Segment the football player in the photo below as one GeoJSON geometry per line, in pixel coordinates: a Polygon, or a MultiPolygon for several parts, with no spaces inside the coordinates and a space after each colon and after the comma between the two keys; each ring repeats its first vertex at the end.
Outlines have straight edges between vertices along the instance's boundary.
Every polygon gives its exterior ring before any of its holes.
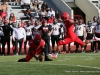
{"type": "Polygon", "coordinates": [[[34,39],[30,40],[29,43],[29,49],[27,54],[25,58],[19,59],[18,62],[28,62],[34,57],[37,61],[38,59],[38,57],[36,55],[42,54],[43,51],[45,55],[45,59],[43,60],[48,61],[52,61],[52,59],[51,59],[47,56],[45,52],[46,52],[47,46],[44,41],[45,40],[42,40],[41,36],[38,32],[36,35],[35,33],[34,39]]]}
{"type": "Polygon", "coordinates": [[[74,42],[75,42],[82,46],[82,51],[84,48],[85,44],[89,43],[91,41],[86,41],[85,43],[81,40],[80,40],[76,34],[74,32],[75,27],[74,26],[75,23],[74,23],[73,19],[70,19],[69,14],[67,12],[63,12],[61,15],[61,17],[64,22],[67,32],[66,33],[67,37],[64,38],[64,40],[60,40],[58,43],[58,45],[57,49],[58,47],[57,52],[55,55],[56,58],[58,54],[58,52],[60,49],[61,45],[68,44],[74,42]]]}

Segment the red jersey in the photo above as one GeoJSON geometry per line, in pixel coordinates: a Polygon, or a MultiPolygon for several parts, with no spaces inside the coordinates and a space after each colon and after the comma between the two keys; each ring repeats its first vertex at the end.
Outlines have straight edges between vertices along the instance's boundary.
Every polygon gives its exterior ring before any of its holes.
{"type": "Polygon", "coordinates": [[[73,35],[74,31],[74,27],[75,29],[74,24],[70,25],[70,20],[68,20],[64,22],[67,32],[66,31],[67,36],[72,35],[73,35]]]}
{"type": "Polygon", "coordinates": [[[29,48],[30,46],[33,50],[33,51],[41,49],[43,46],[44,48],[45,42],[44,40],[41,40],[40,44],[37,46],[37,44],[36,46],[33,40],[30,40],[29,43],[29,48]]]}
{"type": "Polygon", "coordinates": [[[2,15],[0,16],[5,17],[7,16],[7,12],[2,12],[2,15]]]}

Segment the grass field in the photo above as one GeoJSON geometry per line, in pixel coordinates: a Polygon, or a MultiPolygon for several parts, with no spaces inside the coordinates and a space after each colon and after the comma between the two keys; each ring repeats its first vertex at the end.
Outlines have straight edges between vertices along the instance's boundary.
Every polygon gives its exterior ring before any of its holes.
{"type": "Polygon", "coordinates": [[[58,58],[57,59],[53,59],[53,61],[45,61],[41,62],[37,61],[33,58],[30,62],[24,63],[26,62],[17,62],[18,59],[25,57],[25,55],[19,56],[0,56],[0,75],[100,75],[100,53],[75,53],[77,54],[73,53],[71,54],[59,54],[58,58]]]}

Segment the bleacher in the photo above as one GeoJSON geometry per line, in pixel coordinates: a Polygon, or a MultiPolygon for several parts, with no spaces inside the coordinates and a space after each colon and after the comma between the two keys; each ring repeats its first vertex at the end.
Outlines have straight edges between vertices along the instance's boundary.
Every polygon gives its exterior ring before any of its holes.
{"type": "MultiPolygon", "coordinates": [[[[26,17],[22,11],[22,10],[26,10],[27,9],[22,9],[21,6],[21,1],[20,3],[14,2],[6,2],[6,3],[8,6],[8,11],[9,13],[8,13],[10,16],[10,13],[15,13],[13,14],[16,16],[16,20],[17,22],[21,21],[21,18],[25,18],[26,17]]],[[[39,7],[37,8],[41,8],[41,4],[42,5],[44,1],[47,2],[48,6],[53,8],[55,10],[60,10],[51,2],[53,1],[41,0],[39,2],[39,7]]],[[[35,17],[34,18],[35,20],[39,17],[37,12],[31,12],[35,17]]],[[[30,7],[32,7],[32,3],[31,1],[30,7]]],[[[0,2],[0,6],[1,4],[3,2],[0,2]]],[[[27,21],[27,19],[24,20],[27,21]]],[[[9,15],[8,17],[9,19],[9,15]]],[[[48,7],[48,9],[49,9],[49,8],[48,7]]]]}
{"type": "MultiPolygon", "coordinates": [[[[14,13],[15,17],[16,15],[16,20],[17,22],[21,21],[22,16],[23,17],[26,17],[22,11],[22,10],[26,10],[27,9],[22,9],[21,6],[21,1],[20,3],[14,2],[6,2],[6,3],[8,7],[8,15],[10,15],[10,13],[14,13]]],[[[37,12],[30,12],[35,15],[35,19],[34,17],[35,20],[38,16],[37,12]]],[[[43,2],[44,1],[40,0],[39,4],[39,8],[41,8],[41,6],[43,2]]],[[[30,7],[32,7],[32,3],[31,2],[30,7]]],[[[1,4],[3,2],[0,2],[0,6],[1,4]]],[[[6,17],[9,18],[9,17],[10,16],[6,17]]],[[[25,21],[27,21],[26,18],[25,21]]]]}

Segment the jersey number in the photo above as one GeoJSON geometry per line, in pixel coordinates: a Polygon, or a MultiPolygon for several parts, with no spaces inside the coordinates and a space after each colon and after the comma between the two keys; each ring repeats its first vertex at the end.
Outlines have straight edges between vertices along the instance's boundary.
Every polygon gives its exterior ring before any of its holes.
{"type": "Polygon", "coordinates": [[[81,30],[81,27],[77,27],[76,30],[81,30]]]}
{"type": "Polygon", "coordinates": [[[53,28],[54,31],[58,31],[57,30],[56,26],[55,28],[53,28]]]}

